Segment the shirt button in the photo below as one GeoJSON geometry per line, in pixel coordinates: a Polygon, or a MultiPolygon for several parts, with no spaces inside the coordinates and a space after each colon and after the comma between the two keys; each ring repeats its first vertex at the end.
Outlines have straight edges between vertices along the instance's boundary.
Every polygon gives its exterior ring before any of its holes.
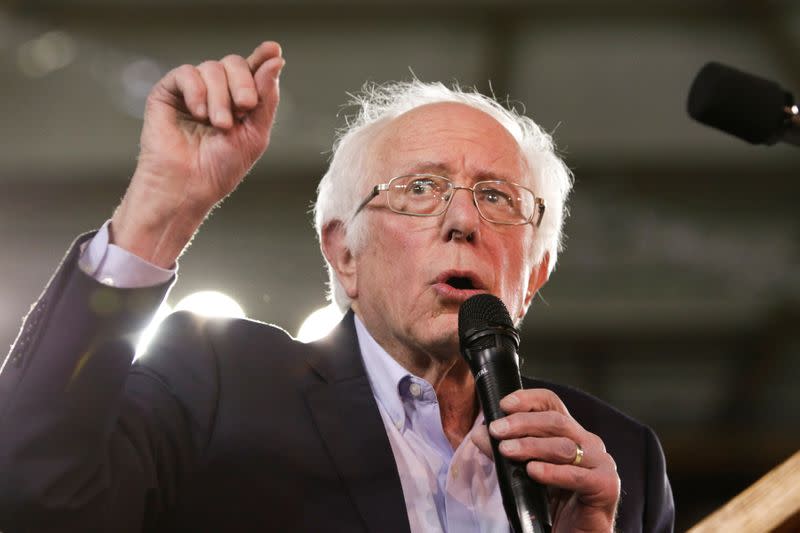
{"type": "Polygon", "coordinates": [[[110,277],[106,277],[101,279],[101,283],[108,286],[113,287],[115,284],[114,279],[110,277]]]}
{"type": "Polygon", "coordinates": [[[414,382],[410,384],[409,389],[410,393],[416,398],[420,397],[421,391],[421,386],[417,383],[414,382]]]}
{"type": "Polygon", "coordinates": [[[454,467],[452,470],[451,475],[453,479],[457,479],[458,477],[459,471],[457,467],[454,467]]]}

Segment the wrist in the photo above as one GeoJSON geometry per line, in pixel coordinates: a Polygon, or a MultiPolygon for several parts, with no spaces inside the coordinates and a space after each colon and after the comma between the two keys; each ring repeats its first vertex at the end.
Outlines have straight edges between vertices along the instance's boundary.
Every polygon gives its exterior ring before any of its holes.
{"type": "Polygon", "coordinates": [[[163,268],[172,268],[183,251],[189,243],[210,209],[195,205],[183,198],[165,198],[163,193],[154,191],[139,181],[136,186],[131,185],[113,215],[109,229],[109,241],[146,261],[163,268]]]}

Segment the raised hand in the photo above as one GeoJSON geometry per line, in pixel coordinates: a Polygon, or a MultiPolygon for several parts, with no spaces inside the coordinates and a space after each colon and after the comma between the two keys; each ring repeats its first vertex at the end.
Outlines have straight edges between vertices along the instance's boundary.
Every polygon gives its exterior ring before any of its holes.
{"type": "Polygon", "coordinates": [[[248,58],[230,54],[219,61],[206,61],[197,66],[183,65],[171,71],[154,86],[147,100],[137,168],[127,192],[112,219],[111,230],[114,243],[159,266],[171,267],[212,207],[234,190],[267,147],[279,99],[279,75],[284,63],[278,43],[266,42],[258,46],[248,58]]]}

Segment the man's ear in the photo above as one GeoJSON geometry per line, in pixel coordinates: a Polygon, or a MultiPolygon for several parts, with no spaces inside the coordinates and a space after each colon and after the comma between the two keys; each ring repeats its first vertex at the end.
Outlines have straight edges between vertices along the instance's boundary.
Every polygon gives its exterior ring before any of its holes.
{"type": "Polygon", "coordinates": [[[346,228],[340,220],[334,220],[323,226],[321,237],[321,246],[323,254],[328,262],[335,271],[338,279],[348,297],[354,300],[357,296],[357,267],[355,258],[346,244],[346,228]]]}
{"type": "Polygon", "coordinates": [[[531,303],[534,296],[547,281],[549,277],[548,269],[549,265],[549,254],[545,253],[540,263],[531,270],[531,273],[529,278],[527,291],[525,295],[524,304],[522,311],[523,317],[531,303]]]}

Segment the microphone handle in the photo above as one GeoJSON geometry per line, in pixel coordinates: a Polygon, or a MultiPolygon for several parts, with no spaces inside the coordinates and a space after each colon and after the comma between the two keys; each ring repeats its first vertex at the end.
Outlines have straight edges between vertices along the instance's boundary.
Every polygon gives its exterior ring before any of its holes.
{"type": "MultiPolygon", "coordinates": [[[[504,507],[514,533],[550,533],[552,525],[545,486],[528,477],[524,463],[511,460],[501,454],[498,448],[499,442],[490,436],[496,469],[504,507]]],[[[521,380],[515,354],[495,347],[490,347],[476,352],[470,350],[479,398],[487,424],[506,415],[498,405],[503,397],[522,388],[521,380]]]]}

